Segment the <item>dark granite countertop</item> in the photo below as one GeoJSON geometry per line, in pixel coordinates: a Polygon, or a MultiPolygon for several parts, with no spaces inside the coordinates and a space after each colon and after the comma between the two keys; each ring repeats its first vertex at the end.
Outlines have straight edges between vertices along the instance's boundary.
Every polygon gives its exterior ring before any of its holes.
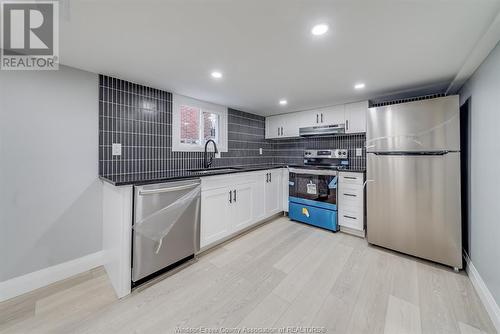
{"type": "Polygon", "coordinates": [[[195,172],[186,170],[186,171],[161,172],[145,173],[134,175],[121,175],[105,177],[107,176],[101,176],[100,179],[116,186],[135,185],[135,186],[160,183],[178,180],[198,178],[206,176],[210,176],[245,172],[288,167],[284,164],[271,164],[269,165],[263,165],[243,167],[227,167],[228,168],[235,168],[231,170],[224,169],[226,167],[214,168],[208,173],[195,172]]]}
{"type": "MultiPolygon", "coordinates": [[[[160,183],[185,179],[192,179],[207,176],[221,175],[270,169],[290,167],[306,167],[302,165],[272,164],[267,165],[261,165],[242,167],[226,167],[235,169],[230,170],[225,169],[225,167],[213,168],[210,172],[206,173],[191,171],[156,172],[150,173],[144,173],[133,175],[101,176],[100,179],[116,186],[134,185],[135,186],[160,183]]],[[[338,171],[365,173],[365,169],[352,168],[347,168],[338,171]]]]}

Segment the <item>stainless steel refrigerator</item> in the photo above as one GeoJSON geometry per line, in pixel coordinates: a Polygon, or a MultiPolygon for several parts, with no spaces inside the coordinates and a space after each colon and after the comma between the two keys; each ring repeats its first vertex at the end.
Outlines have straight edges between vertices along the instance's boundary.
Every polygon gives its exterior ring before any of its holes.
{"type": "Polygon", "coordinates": [[[369,243],[440,263],[453,267],[457,270],[462,268],[461,219],[460,153],[459,98],[457,95],[372,108],[368,109],[366,146],[367,150],[367,237],[369,243]]]}

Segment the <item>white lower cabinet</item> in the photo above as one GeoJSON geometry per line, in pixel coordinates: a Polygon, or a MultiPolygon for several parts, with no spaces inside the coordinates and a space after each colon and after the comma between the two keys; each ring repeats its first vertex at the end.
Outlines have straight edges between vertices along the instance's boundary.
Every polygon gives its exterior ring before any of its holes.
{"type": "Polygon", "coordinates": [[[288,204],[289,194],[289,173],[288,168],[283,168],[282,177],[282,205],[283,211],[287,212],[288,214],[289,210],[288,204]]]}
{"type": "Polygon", "coordinates": [[[262,171],[256,172],[253,176],[254,180],[252,197],[253,196],[252,208],[253,216],[254,221],[259,221],[264,219],[267,217],[266,206],[266,178],[269,172],[270,171],[262,171]]]}
{"type": "Polygon", "coordinates": [[[227,237],[233,235],[255,223],[265,219],[283,210],[282,185],[282,169],[275,169],[261,171],[213,176],[202,178],[200,248],[213,245],[227,237]]]}
{"type": "Polygon", "coordinates": [[[364,235],[364,173],[343,172],[339,172],[338,195],[338,214],[339,226],[346,231],[359,232],[358,235],[364,235]]]}
{"type": "Polygon", "coordinates": [[[218,240],[226,236],[230,233],[230,216],[229,197],[233,195],[229,193],[229,188],[221,188],[206,191],[202,191],[201,198],[201,217],[200,246],[202,247],[218,240]]]}
{"type": "Polygon", "coordinates": [[[253,187],[252,183],[236,185],[232,191],[233,195],[232,204],[230,201],[230,220],[231,226],[233,231],[242,229],[250,225],[253,221],[253,209],[252,205],[253,197],[253,187]]]}
{"type": "Polygon", "coordinates": [[[266,180],[265,185],[265,208],[266,218],[281,211],[283,211],[282,206],[283,201],[282,196],[282,169],[275,169],[267,172],[266,180]]]}

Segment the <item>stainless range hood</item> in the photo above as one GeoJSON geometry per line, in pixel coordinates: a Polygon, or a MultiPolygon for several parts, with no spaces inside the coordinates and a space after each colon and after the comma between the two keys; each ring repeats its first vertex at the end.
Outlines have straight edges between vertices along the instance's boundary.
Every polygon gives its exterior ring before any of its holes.
{"type": "Polygon", "coordinates": [[[303,127],[299,129],[299,135],[304,137],[309,136],[320,136],[324,135],[343,134],[345,133],[345,124],[335,124],[333,125],[317,126],[307,127],[303,127]]]}

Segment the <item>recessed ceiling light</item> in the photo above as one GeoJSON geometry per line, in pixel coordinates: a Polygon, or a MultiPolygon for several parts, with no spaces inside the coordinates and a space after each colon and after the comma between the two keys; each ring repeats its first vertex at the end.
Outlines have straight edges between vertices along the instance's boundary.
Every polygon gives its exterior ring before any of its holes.
{"type": "Polygon", "coordinates": [[[317,36],[325,34],[327,32],[329,28],[327,24],[318,24],[313,27],[311,31],[312,34],[317,36]]]}
{"type": "Polygon", "coordinates": [[[280,105],[286,105],[287,104],[287,100],[285,99],[281,99],[279,102],[280,105]]]}
{"type": "Polygon", "coordinates": [[[358,83],[354,85],[354,88],[357,89],[361,89],[365,88],[365,84],[363,83],[358,83]]]}
{"type": "Polygon", "coordinates": [[[222,78],[222,76],[223,76],[221,72],[217,71],[213,71],[211,74],[212,77],[218,79],[222,78]]]}

